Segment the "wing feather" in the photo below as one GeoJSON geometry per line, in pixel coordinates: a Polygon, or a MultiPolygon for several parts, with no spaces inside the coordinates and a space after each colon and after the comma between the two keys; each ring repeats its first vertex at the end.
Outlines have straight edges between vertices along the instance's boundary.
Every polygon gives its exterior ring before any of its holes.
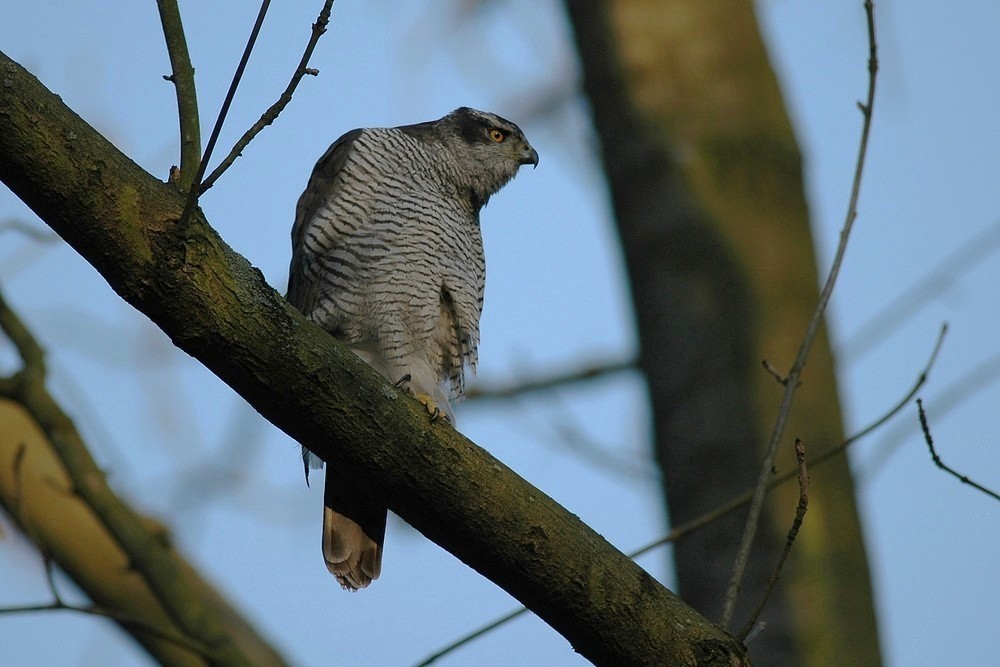
{"type": "MultiPolygon", "coordinates": [[[[335,194],[340,182],[337,178],[353,149],[354,142],[359,138],[363,130],[357,129],[345,134],[333,143],[315,165],[306,188],[298,200],[295,221],[292,230],[292,255],[286,299],[307,316],[313,310],[319,291],[318,272],[312,268],[316,259],[309,250],[305,241],[308,234],[319,232],[318,227],[322,224],[322,234],[335,237],[338,229],[317,216],[320,209],[335,194]]],[[[336,238],[331,238],[331,242],[336,242],[336,238]]]]}

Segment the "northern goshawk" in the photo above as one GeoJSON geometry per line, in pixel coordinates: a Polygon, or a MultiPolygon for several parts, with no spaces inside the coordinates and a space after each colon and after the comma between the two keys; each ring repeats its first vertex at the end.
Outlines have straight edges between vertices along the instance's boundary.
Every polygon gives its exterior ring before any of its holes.
{"type": "MultiPolygon", "coordinates": [[[[491,197],[513,178],[522,164],[537,165],[538,155],[516,125],[496,115],[463,107],[435,121],[392,128],[355,129],[336,140],[318,162],[298,203],[292,235],[293,248],[287,298],[303,314],[349,346],[361,358],[391,382],[406,385],[434,417],[442,413],[454,422],[450,401],[463,395],[465,367],[475,370],[485,279],[485,263],[478,213],[491,197]]],[[[324,502],[323,551],[327,567],[344,588],[355,590],[369,585],[380,573],[387,510],[380,496],[349,476],[327,465],[324,502]]],[[[321,467],[322,461],[303,448],[307,479],[309,467],[321,467]]]]}

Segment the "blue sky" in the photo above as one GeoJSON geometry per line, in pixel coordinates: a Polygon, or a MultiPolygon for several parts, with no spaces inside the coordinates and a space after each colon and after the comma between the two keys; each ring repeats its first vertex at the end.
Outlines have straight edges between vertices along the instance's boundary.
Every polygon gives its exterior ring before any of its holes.
{"type": "MultiPolygon", "coordinates": [[[[296,446],[114,294],[92,268],[61,243],[40,245],[14,232],[0,233],[0,286],[49,351],[52,389],[70,410],[118,489],[143,509],[172,523],[177,543],[296,664],[409,664],[517,605],[508,595],[398,520],[390,522],[382,580],[361,594],[345,595],[328,577],[319,552],[321,492],[303,486],[296,446]]],[[[577,69],[559,3],[510,0],[470,13],[463,2],[339,2],[312,62],[322,75],[304,80],[291,105],[201,201],[211,223],[279,289],[285,288],[293,207],[315,161],[338,135],[357,126],[394,125],[436,118],[462,104],[493,110],[519,123],[542,156],[539,169],[523,173],[482,212],[489,275],[480,354],[483,381],[504,381],[632,354],[635,346],[625,283],[585,103],[571,92],[577,69]]],[[[881,71],[874,127],[858,220],[828,319],[839,354],[841,396],[849,432],[873,419],[905,393],[926,361],[943,320],[951,331],[923,395],[940,452],[950,464],[993,488],[1000,487],[1000,389],[992,376],[975,385],[968,375],[1000,354],[996,291],[1000,261],[990,247],[941,278],[941,289],[878,344],[860,352],[856,336],[866,324],[964,244],[1000,220],[1000,88],[996,84],[1000,4],[965,0],[943,7],[927,3],[878,2],[881,71]],[[953,408],[946,400],[954,387],[975,389],[953,408]]],[[[914,407],[852,451],[876,589],[885,657],[889,665],[999,664],[997,503],[935,470],[917,433],[914,407]]],[[[649,416],[638,377],[618,377],[510,404],[459,408],[459,428],[626,551],[664,532],[655,476],[633,471],[648,465],[649,416]],[[622,464],[610,474],[579,453],[580,441],[601,447],[622,464]]],[[[139,3],[20,2],[4,10],[0,46],[143,167],[163,179],[178,157],[175,105],[154,1],[139,3]]],[[[805,157],[816,247],[825,272],[846,210],[866,82],[866,38],[861,3],[802,3],[775,0],[757,6],[805,157]]],[[[0,617],[0,636],[15,664],[147,664],[148,659],[105,622],[70,614],[0,617]]],[[[300,55],[321,2],[273,6],[220,142],[220,156],[282,90],[300,55]]],[[[256,12],[251,2],[182,3],[207,136],[256,12]]],[[[530,615],[439,663],[583,665],[564,639],[530,615]]],[[[0,547],[0,605],[48,600],[39,557],[7,530],[0,547]]],[[[0,188],[0,217],[40,224],[8,191],[0,188]]],[[[639,562],[669,585],[668,554],[660,551],[639,562]]],[[[0,344],[0,361],[8,368],[11,352],[0,344]]]]}

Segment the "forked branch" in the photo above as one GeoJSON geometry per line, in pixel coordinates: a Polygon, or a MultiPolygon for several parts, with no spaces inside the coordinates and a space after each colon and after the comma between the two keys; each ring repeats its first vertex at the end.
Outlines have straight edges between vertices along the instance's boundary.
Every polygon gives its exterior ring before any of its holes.
{"type": "Polygon", "coordinates": [[[878,65],[873,3],[869,0],[864,3],[867,21],[869,50],[868,65],[869,78],[866,102],[858,105],[862,113],[863,121],[855,171],[845,219],[836,253],[818,302],[791,369],[785,377],[785,388],[781,405],[763,460],[723,606],[720,624],[725,628],[729,626],[735,606],[752,543],[756,533],[766,491],[778,448],[790,415],[795,394],[813,342],[820,328],[827,305],[832,295],[857,213],[857,208],[873,114],[878,65]]]}

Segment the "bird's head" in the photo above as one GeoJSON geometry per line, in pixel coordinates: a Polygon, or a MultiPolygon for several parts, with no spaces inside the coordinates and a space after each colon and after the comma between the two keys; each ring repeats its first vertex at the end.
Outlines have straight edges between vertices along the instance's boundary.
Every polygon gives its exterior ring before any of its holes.
{"type": "Polygon", "coordinates": [[[538,153],[528,142],[523,133],[517,125],[497,115],[462,106],[440,120],[440,129],[444,131],[460,170],[469,180],[468,185],[474,192],[481,205],[513,178],[520,166],[527,164],[538,166],[538,153]]]}

